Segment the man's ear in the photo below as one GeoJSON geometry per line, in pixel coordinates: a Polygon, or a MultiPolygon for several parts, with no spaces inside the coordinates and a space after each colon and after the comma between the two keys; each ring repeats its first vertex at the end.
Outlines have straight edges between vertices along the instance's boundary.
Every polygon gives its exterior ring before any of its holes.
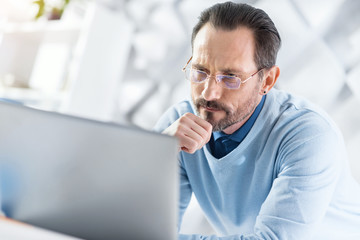
{"type": "Polygon", "coordinates": [[[280,74],[280,69],[279,67],[275,65],[269,70],[267,70],[264,76],[264,78],[262,82],[261,94],[265,94],[268,93],[275,84],[280,74]]]}

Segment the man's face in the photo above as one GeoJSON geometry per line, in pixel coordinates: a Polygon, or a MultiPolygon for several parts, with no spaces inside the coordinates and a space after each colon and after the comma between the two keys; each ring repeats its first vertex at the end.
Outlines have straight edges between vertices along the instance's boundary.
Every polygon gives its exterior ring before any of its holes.
{"type": "Polygon", "coordinates": [[[205,24],[200,30],[194,40],[192,66],[193,68],[207,72],[211,77],[207,80],[201,83],[195,83],[191,82],[191,92],[193,101],[199,116],[209,122],[213,125],[213,131],[227,130],[231,133],[239,128],[249,118],[261,99],[260,88],[261,90],[261,84],[257,75],[245,83],[240,85],[240,89],[227,89],[220,86],[215,79],[215,74],[231,75],[235,75],[239,77],[243,80],[247,78],[258,70],[253,59],[255,46],[253,34],[249,29],[243,27],[230,31],[216,29],[209,24],[205,24]]]}

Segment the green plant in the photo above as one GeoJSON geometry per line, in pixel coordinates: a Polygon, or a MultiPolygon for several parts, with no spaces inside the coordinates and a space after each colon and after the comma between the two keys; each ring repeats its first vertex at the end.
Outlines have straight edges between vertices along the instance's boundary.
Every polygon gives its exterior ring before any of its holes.
{"type": "Polygon", "coordinates": [[[38,9],[37,13],[35,17],[36,20],[45,15],[45,14],[48,15],[48,19],[51,20],[56,19],[60,19],[67,5],[69,4],[70,0],[63,0],[61,6],[52,6],[51,4],[47,3],[46,4],[46,0],[35,0],[33,3],[37,5],[38,5],[38,9]]]}
{"type": "Polygon", "coordinates": [[[37,19],[41,17],[44,14],[45,10],[45,1],[43,0],[37,0],[33,2],[33,3],[38,5],[39,9],[38,7],[38,11],[35,17],[35,19],[37,19]]]}

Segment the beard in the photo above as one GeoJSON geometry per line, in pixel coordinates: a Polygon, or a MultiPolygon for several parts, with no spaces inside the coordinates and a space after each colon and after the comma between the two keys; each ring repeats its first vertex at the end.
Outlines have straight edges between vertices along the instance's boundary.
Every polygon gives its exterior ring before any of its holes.
{"type": "Polygon", "coordinates": [[[257,106],[258,102],[257,99],[256,94],[253,94],[252,97],[247,100],[245,104],[244,104],[235,111],[231,111],[226,105],[220,102],[216,101],[207,101],[201,97],[195,100],[193,96],[192,99],[193,102],[198,116],[199,116],[208,122],[213,126],[213,131],[222,131],[231,126],[237,123],[242,121],[251,115],[257,106]],[[220,110],[225,112],[225,117],[219,120],[216,120],[213,112],[204,111],[204,115],[200,115],[200,107],[207,108],[205,107],[211,108],[216,110],[220,110]]]}

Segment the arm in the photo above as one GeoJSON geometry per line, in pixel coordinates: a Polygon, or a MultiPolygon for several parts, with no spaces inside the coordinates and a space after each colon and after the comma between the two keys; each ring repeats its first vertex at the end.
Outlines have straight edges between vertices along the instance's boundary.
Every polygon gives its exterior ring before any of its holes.
{"type": "MultiPolygon", "coordinates": [[[[174,136],[178,137],[179,143],[179,149],[189,153],[193,153],[197,150],[203,147],[210,139],[212,132],[212,128],[211,124],[200,118],[192,113],[188,112],[180,116],[178,111],[174,111],[174,109],[169,109],[159,120],[154,128],[155,131],[174,136]]],[[[182,165],[181,159],[179,160],[180,192],[179,207],[178,230],[180,230],[183,215],[190,201],[192,193],[192,189],[187,176],[186,171],[182,165]]]]}
{"type": "Polygon", "coordinates": [[[182,222],[183,217],[186,210],[188,206],[191,199],[192,193],[191,185],[190,185],[185,169],[180,165],[180,192],[179,205],[178,226],[178,231],[180,231],[180,229],[182,222]]]}
{"type": "Polygon", "coordinates": [[[253,233],[245,235],[240,232],[236,235],[222,237],[194,235],[180,235],[178,239],[204,239],[211,240],[220,239],[224,240],[247,239],[310,239],[318,225],[322,220],[328,207],[335,189],[341,169],[339,165],[344,152],[344,147],[342,143],[334,132],[330,131],[314,134],[310,134],[304,130],[298,134],[285,138],[278,151],[275,169],[278,171],[268,196],[264,202],[257,217],[253,233]]]}
{"type": "MultiPolygon", "coordinates": [[[[204,146],[210,139],[212,132],[212,128],[211,124],[195,115],[191,113],[185,113],[168,127],[162,131],[162,133],[177,137],[179,141],[179,149],[188,153],[193,153],[204,146]]],[[[185,169],[183,168],[180,159],[179,163],[180,167],[180,192],[179,209],[178,230],[180,230],[183,215],[191,199],[192,191],[185,169]]]]}

